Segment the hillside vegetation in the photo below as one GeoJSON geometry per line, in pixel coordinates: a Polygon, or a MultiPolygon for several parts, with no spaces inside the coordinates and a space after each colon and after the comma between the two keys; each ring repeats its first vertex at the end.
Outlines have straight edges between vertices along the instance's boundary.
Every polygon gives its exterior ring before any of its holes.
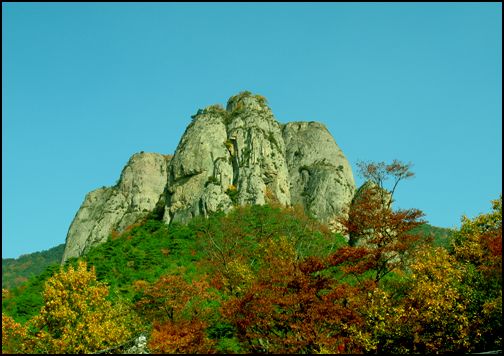
{"type": "Polygon", "coordinates": [[[404,235],[379,247],[365,246],[349,246],[341,235],[331,233],[325,226],[304,215],[302,208],[282,208],[274,205],[238,207],[228,214],[215,214],[207,218],[194,218],[186,225],[178,224],[166,225],[160,221],[147,219],[96,247],[80,259],[70,259],[63,268],[53,265],[20,287],[3,291],[2,352],[41,353],[85,353],[113,347],[141,332],[148,334],[148,350],[157,353],[427,353],[485,351],[502,347],[502,199],[493,202],[493,211],[473,219],[463,218],[462,225],[449,240],[427,237],[429,227],[418,224],[419,233],[404,235]],[[392,245],[402,252],[382,265],[383,258],[392,257],[392,245]]]}
{"type": "Polygon", "coordinates": [[[12,258],[2,259],[2,288],[11,289],[20,285],[25,282],[31,277],[42,273],[46,267],[52,264],[60,263],[65,248],[65,244],[61,244],[57,246],[43,251],[23,255],[15,259],[12,258]]]}

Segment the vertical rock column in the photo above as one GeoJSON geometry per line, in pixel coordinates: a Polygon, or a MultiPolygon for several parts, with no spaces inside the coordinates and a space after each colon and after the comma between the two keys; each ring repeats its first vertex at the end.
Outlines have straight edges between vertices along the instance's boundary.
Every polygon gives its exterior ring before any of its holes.
{"type": "Polygon", "coordinates": [[[290,204],[289,180],[287,166],[285,159],[285,147],[281,131],[281,127],[274,117],[270,109],[263,98],[257,95],[242,93],[229,99],[227,106],[228,115],[227,134],[235,152],[233,157],[234,177],[234,184],[238,191],[237,203],[241,205],[246,204],[266,204],[266,194],[285,206],[290,204]]]}
{"type": "Polygon", "coordinates": [[[187,128],[177,148],[169,167],[167,202],[165,210],[164,219],[167,223],[172,222],[185,222],[197,215],[205,215],[218,210],[227,211],[232,205],[231,199],[225,192],[232,183],[233,174],[230,151],[226,145],[227,135],[223,117],[225,111],[213,110],[209,109],[195,116],[192,123],[187,128]]]}

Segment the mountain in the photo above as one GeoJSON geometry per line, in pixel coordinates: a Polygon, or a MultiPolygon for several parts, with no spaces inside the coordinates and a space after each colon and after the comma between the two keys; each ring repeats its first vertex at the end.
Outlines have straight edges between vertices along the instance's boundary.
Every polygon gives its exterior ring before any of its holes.
{"type": "Polygon", "coordinates": [[[293,122],[282,125],[275,118],[264,97],[246,91],[230,97],[225,110],[221,105],[213,105],[197,111],[182,137],[172,158],[158,153],[140,153],[133,156],[125,167],[116,186],[108,188],[101,188],[89,193],[77,213],[68,231],[65,250],[62,261],[85,254],[92,246],[105,242],[110,234],[117,235],[128,227],[152,215],[156,215],[166,223],[181,222],[185,223],[197,215],[207,216],[218,211],[228,212],[236,206],[263,204],[273,202],[286,206],[301,205],[309,215],[333,227],[336,218],[342,215],[354,196],[355,186],[352,170],[345,156],[325,126],[317,122],[293,122]]]}
{"type": "Polygon", "coordinates": [[[61,244],[57,246],[43,251],[23,255],[15,259],[12,258],[2,259],[2,288],[12,289],[27,281],[31,277],[40,274],[48,266],[56,263],[60,263],[65,248],[65,244],[61,244]]]}

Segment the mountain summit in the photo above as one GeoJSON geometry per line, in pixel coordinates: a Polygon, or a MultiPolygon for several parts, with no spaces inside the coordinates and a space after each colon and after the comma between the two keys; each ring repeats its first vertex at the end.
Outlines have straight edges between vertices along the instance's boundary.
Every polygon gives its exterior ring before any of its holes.
{"type": "Polygon", "coordinates": [[[282,205],[302,205],[308,213],[324,223],[334,224],[335,218],[344,213],[355,193],[355,184],[351,168],[343,153],[325,126],[317,122],[293,122],[282,125],[275,118],[264,97],[245,91],[230,98],[225,109],[220,105],[213,105],[197,111],[182,137],[173,157],[154,153],[140,153],[133,155],[123,170],[118,184],[114,187],[98,189],[87,194],[68,231],[63,261],[84,254],[92,246],[106,241],[111,232],[121,232],[128,226],[154,212],[166,222],[185,222],[197,215],[207,215],[219,211],[229,211],[235,205],[265,204],[273,201],[282,205]]]}

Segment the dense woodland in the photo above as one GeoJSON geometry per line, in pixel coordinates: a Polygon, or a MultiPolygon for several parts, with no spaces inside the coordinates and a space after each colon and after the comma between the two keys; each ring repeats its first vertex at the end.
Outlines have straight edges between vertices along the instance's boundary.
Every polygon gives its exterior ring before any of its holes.
{"type": "Polygon", "coordinates": [[[393,210],[391,203],[398,182],[409,177],[408,167],[395,162],[391,164],[363,164],[361,173],[376,183],[376,188],[361,196],[346,218],[340,221],[343,234],[333,233],[324,225],[309,217],[298,207],[284,208],[272,200],[268,205],[237,207],[227,214],[219,213],[206,218],[196,217],[187,224],[164,224],[153,216],[129,228],[121,234],[112,233],[109,241],[94,248],[82,258],[69,260],[63,267],[53,265],[17,288],[2,290],[2,353],[89,353],[114,347],[141,333],[148,335],[148,349],[153,353],[420,353],[473,352],[502,349],[502,197],[492,202],[491,210],[472,219],[462,217],[461,227],[448,236],[431,236],[419,210],[393,210]],[[383,194],[385,178],[392,178],[392,197],[388,201],[383,194]],[[342,235],[350,236],[350,244],[342,235]]]}
{"type": "Polygon", "coordinates": [[[31,277],[42,273],[46,267],[52,264],[58,263],[61,261],[65,247],[65,243],[46,250],[23,255],[15,259],[11,258],[2,259],[2,288],[11,289],[20,285],[27,281],[31,277]]]}

